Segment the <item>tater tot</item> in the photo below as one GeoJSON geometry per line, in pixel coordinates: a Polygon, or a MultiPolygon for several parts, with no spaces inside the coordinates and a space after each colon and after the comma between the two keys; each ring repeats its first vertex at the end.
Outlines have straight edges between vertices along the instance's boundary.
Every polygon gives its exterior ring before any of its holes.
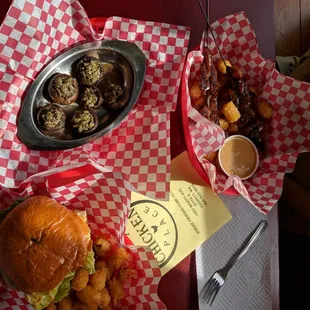
{"type": "Polygon", "coordinates": [[[96,310],[98,309],[98,305],[96,304],[84,304],[78,300],[76,300],[73,306],[73,310],[96,310]]]}
{"type": "Polygon", "coordinates": [[[207,154],[203,157],[206,159],[211,162],[212,162],[216,159],[217,153],[218,152],[213,152],[208,154],[207,154]]]}
{"type": "Polygon", "coordinates": [[[82,268],[79,268],[76,273],[75,276],[72,281],[71,284],[72,289],[76,291],[79,291],[85,288],[89,280],[89,274],[87,270],[82,268]]]}
{"type": "Polygon", "coordinates": [[[109,280],[111,277],[113,271],[112,270],[107,264],[105,260],[102,258],[98,258],[97,260],[96,258],[95,264],[95,268],[96,270],[103,269],[105,270],[106,276],[106,280],[109,280]]]}
{"type": "Polygon", "coordinates": [[[111,247],[111,243],[103,237],[101,236],[99,237],[97,237],[94,241],[94,250],[96,254],[100,257],[104,257],[106,254],[106,253],[110,251],[111,247]]]}
{"type": "Polygon", "coordinates": [[[111,301],[111,298],[109,293],[107,289],[105,287],[101,292],[101,299],[99,304],[99,308],[102,309],[106,309],[109,305],[111,301]]]}
{"type": "Polygon", "coordinates": [[[76,292],[76,297],[83,303],[89,305],[95,304],[98,306],[101,300],[101,292],[97,291],[92,285],[88,284],[83,290],[79,291],[76,292]]]}
{"type": "Polygon", "coordinates": [[[232,101],[229,102],[223,105],[222,110],[222,112],[226,119],[229,123],[233,123],[237,121],[241,117],[240,113],[235,105],[232,101]]]}
{"type": "Polygon", "coordinates": [[[238,123],[237,122],[235,123],[231,123],[228,128],[227,131],[228,133],[232,134],[237,133],[239,129],[238,127],[238,123]]]}
{"type": "Polygon", "coordinates": [[[106,282],[106,273],[105,269],[98,269],[94,274],[90,275],[90,280],[89,278],[90,283],[97,291],[101,291],[105,286],[106,282]]]}
{"type": "Polygon", "coordinates": [[[137,271],[135,269],[129,268],[122,268],[121,270],[120,268],[119,274],[119,278],[122,282],[123,281],[127,279],[132,279],[137,278],[137,271]]]}
{"type": "Polygon", "coordinates": [[[125,293],[122,282],[119,280],[115,278],[113,278],[109,281],[108,282],[108,290],[113,300],[114,299],[119,300],[125,296],[125,293]]]}
{"type": "Polygon", "coordinates": [[[60,310],[71,310],[73,307],[73,300],[71,296],[67,296],[57,304],[57,309],[60,310]]]}
{"type": "Polygon", "coordinates": [[[229,60],[225,60],[225,62],[220,58],[216,61],[216,65],[215,63],[217,69],[220,73],[225,74],[227,73],[227,67],[231,67],[231,64],[229,60]]]}
{"type": "Polygon", "coordinates": [[[229,122],[225,119],[224,118],[220,118],[219,123],[220,127],[225,131],[227,130],[229,126],[229,122]]]}
{"type": "Polygon", "coordinates": [[[190,83],[189,89],[190,97],[192,100],[196,100],[200,98],[203,94],[199,83],[197,79],[196,79],[190,83]]]}
{"type": "Polygon", "coordinates": [[[237,79],[241,79],[243,77],[243,73],[240,68],[236,65],[233,65],[232,68],[232,77],[237,79]]]}
{"type": "Polygon", "coordinates": [[[49,304],[46,308],[43,309],[48,310],[56,310],[57,309],[55,304],[51,303],[53,304],[49,304]]]}
{"type": "Polygon", "coordinates": [[[257,109],[259,113],[259,115],[266,119],[267,119],[271,118],[273,114],[273,110],[270,104],[269,104],[265,101],[261,100],[263,101],[259,101],[257,105],[257,109]]]}
{"type": "Polygon", "coordinates": [[[117,248],[108,261],[108,266],[115,269],[118,269],[127,265],[130,255],[126,250],[125,248],[117,248]]]}

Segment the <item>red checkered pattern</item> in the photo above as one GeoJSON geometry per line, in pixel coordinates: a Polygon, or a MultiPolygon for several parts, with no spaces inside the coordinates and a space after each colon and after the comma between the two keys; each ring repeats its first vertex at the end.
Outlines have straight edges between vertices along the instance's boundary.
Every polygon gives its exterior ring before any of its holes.
{"type": "MultiPolygon", "coordinates": [[[[157,294],[157,289],[161,276],[160,270],[151,250],[145,247],[126,246],[124,241],[126,220],[127,220],[130,203],[130,198],[132,187],[129,182],[125,181],[122,174],[109,172],[91,175],[86,178],[78,180],[71,184],[56,188],[51,188],[44,178],[50,172],[46,172],[39,177],[34,176],[30,178],[28,184],[17,190],[12,190],[5,188],[1,189],[0,195],[1,208],[8,207],[16,198],[31,195],[46,195],[56,200],[71,209],[82,209],[87,212],[88,220],[90,226],[93,234],[97,235],[101,233],[110,233],[119,245],[127,247],[134,257],[133,263],[138,273],[138,278],[129,281],[125,283],[125,288],[126,296],[122,301],[121,305],[117,309],[127,308],[132,309],[165,309],[165,305],[160,300],[157,294]]],[[[0,287],[0,309],[31,309],[24,298],[22,293],[10,290],[0,287]]]]}
{"type": "Polygon", "coordinates": [[[76,0],[57,1],[53,0],[14,0],[0,29],[0,77],[2,81],[0,88],[0,184],[8,188],[18,187],[24,180],[35,174],[51,169],[69,165],[80,165],[86,162],[95,162],[111,171],[120,172],[142,193],[155,199],[168,199],[170,172],[170,112],[175,109],[180,81],[187,51],[190,31],[185,27],[153,22],[148,22],[116,17],[112,17],[107,20],[104,30],[101,34],[95,33],[83,8],[76,0]],[[147,57],[147,67],[144,87],[140,99],[126,119],[115,129],[107,135],[89,144],[71,150],[50,152],[29,151],[19,140],[16,135],[16,119],[25,91],[43,66],[65,48],[84,40],[114,39],[125,40],[137,44],[147,57]]]}
{"type": "Polygon", "coordinates": [[[220,57],[211,36],[207,38],[203,35],[200,51],[193,51],[188,55],[184,77],[185,89],[182,93],[182,103],[188,116],[188,125],[184,128],[186,135],[190,133],[189,152],[194,153],[203,167],[215,193],[222,193],[232,186],[243,196],[262,212],[267,213],[281,196],[284,174],[293,171],[298,154],[310,150],[310,84],[297,81],[281,74],[275,69],[275,65],[272,61],[263,59],[260,54],[255,34],[249,22],[244,13],[239,13],[221,19],[213,24],[213,28],[217,36],[217,41],[225,58],[241,67],[250,84],[256,87],[262,93],[261,98],[265,99],[273,106],[274,116],[267,130],[265,137],[268,153],[260,162],[258,170],[254,177],[243,182],[236,176],[227,177],[217,170],[215,166],[202,157],[206,154],[215,151],[223,144],[225,138],[222,130],[201,116],[191,105],[188,87],[188,81],[198,75],[203,58],[201,51],[203,46],[208,40],[209,46],[215,60],[220,57]]]}

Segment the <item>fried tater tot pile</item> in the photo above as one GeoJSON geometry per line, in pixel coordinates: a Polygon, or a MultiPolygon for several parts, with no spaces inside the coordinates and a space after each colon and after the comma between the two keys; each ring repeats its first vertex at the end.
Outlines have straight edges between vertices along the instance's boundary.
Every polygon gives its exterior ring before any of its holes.
{"type": "MultiPolygon", "coordinates": [[[[259,150],[264,151],[263,137],[267,122],[272,118],[273,112],[273,108],[267,101],[259,100],[260,95],[258,90],[249,86],[247,81],[241,69],[236,65],[227,60],[218,59],[213,62],[211,52],[205,47],[203,53],[204,59],[201,65],[201,75],[197,78],[189,82],[189,92],[192,106],[204,117],[220,126],[225,132],[227,136],[238,134],[246,136],[256,145],[259,150]]],[[[214,161],[214,153],[205,155],[206,160],[214,161]]]]}
{"type": "Polygon", "coordinates": [[[59,310],[68,310],[73,308],[73,299],[69,296],[68,296],[63,299],[63,300],[58,303],[57,308],[59,310]]]}
{"type": "Polygon", "coordinates": [[[125,295],[124,285],[123,284],[125,280],[132,279],[137,277],[137,271],[129,266],[129,261],[131,260],[131,256],[126,249],[113,245],[110,241],[108,235],[102,235],[93,240],[93,249],[95,253],[95,273],[90,275],[86,269],[79,268],[71,282],[71,290],[70,294],[58,303],[51,304],[45,309],[50,310],[100,310],[98,309],[108,310],[113,309],[125,295]]]}
{"type": "Polygon", "coordinates": [[[77,291],[81,291],[82,290],[86,287],[89,280],[89,274],[87,270],[82,268],[79,268],[76,273],[75,276],[71,282],[71,286],[73,290],[77,291]]]}

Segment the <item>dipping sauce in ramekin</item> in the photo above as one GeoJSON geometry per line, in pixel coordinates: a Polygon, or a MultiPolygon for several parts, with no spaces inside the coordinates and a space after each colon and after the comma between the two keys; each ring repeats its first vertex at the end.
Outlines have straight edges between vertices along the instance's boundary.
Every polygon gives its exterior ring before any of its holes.
{"type": "Polygon", "coordinates": [[[225,174],[229,176],[234,174],[239,176],[243,180],[250,178],[256,172],[258,165],[259,161],[259,157],[258,152],[253,142],[244,136],[239,135],[235,135],[226,139],[224,145],[220,148],[219,152],[218,157],[219,164],[225,174]]]}

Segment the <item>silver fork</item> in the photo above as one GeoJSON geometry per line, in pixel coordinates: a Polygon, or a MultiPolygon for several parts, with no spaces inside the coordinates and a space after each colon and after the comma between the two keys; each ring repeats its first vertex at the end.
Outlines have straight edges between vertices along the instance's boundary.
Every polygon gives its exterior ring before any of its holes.
{"type": "Polygon", "coordinates": [[[208,303],[211,306],[215,299],[220,289],[223,285],[227,277],[229,271],[233,266],[236,263],[241,260],[242,257],[247,253],[250,248],[260,236],[264,232],[268,225],[266,221],[262,220],[256,229],[247,242],[224,268],[217,270],[213,275],[206,283],[201,291],[202,299],[208,303]]]}

